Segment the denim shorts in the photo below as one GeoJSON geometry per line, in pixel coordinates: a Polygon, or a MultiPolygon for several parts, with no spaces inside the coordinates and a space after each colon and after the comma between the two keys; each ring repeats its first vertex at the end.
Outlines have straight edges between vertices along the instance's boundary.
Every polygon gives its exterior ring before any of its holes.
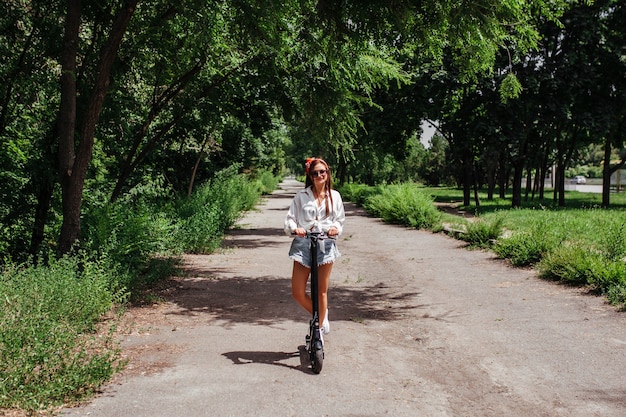
{"type": "MultiPolygon", "coordinates": [[[[289,252],[289,256],[290,258],[308,268],[311,268],[310,241],[307,237],[295,237],[292,242],[289,252]]],[[[318,265],[333,263],[337,258],[341,256],[334,239],[327,239],[318,241],[318,251],[317,260],[318,265]]]]}

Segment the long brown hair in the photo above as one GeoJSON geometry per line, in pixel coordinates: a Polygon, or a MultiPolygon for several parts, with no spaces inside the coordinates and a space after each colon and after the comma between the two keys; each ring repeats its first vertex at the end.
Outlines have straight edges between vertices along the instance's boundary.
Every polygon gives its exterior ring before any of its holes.
{"type": "Polygon", "coordinates": [[[331,194],[332,186],[332,178],[329,166],[323,159],[319,158],[313,158],[307,160],[305,165],[306,175],[305,188],[311,186],[313,190],[313,186],[312,173],[315,169],[314,168],[316,165],[323,164],[326,171],[326,181],[324,185],[324,189],[328,198],[324,200],[326,205],[325,209],[327,218],[330,214],[332,209],[332,192],[331,194]],[[328,204],[330,199],[330,205],[328,204]]]}

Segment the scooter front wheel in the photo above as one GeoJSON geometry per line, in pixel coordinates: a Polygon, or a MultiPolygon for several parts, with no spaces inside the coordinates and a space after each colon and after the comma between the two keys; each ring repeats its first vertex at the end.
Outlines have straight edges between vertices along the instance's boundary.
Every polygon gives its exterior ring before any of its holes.
{"type": "Polygon", "coordinates": [[[318,349],[314,349],[312,353],[311,363],[312,369],[315,374],[318,374],[322,371],[324,355],[322,347],[318,349]]]}

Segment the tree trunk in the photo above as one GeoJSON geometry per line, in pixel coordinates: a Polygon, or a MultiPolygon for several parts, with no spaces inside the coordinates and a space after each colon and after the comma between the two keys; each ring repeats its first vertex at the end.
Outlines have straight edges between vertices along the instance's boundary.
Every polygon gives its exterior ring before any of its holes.
{"type": "Polygon", "coordinates": [[[473,166],[472,157],[471,153],[469,149],[464,149],[462,155],[462,172],[463,196],[464,200],[463,205],[467,207],[471,204],[472,176],[473,166]]]}
{"type": "Polygon", "coordinates": [[[506,194],[507,182],[508,175],[507,170],[506,157],[505,152],[501,152],[500,156],[499,169],[498,179],[499,185],[499,198],[504,199],[506,194]]]}
{"type": "Polygon", "coordinates": [[[496,175],[498,167],[499,157],[499,152],[497,153],[490,152],[489,154],[485,155],[484,162],[485,178],[487,185],[487,201],[493,201],[493,197],[495,189],[496,183],[496,175]]]}
{"type": "Polygon", "coordinates": [[[601,206],[604,208],[609,208],[610,204],[610,188],[611,174],[612,174],[610,165],[611,161],[611,154],[612,148],[611,143],[611,139],[610,135],[606,139],[604,149],[604,161],[603,174],[602,197],[602,202],[601,206]]]}
{"type": "Polygon", "coordinates": [[[535,170],[535,175],[533,179],[531,198],[531,201],[534,201],[535,197],[535,195],[539,192],[540,188],[540,184],[542,177],[542,170],[541,166],[538,166],[535,170]]]}
{"type": "Polygon", "coordinates": [[[539,186],[539,198],[541,201],[544,197],[545,191],[545,184],[546,174],[549,168],[548,166],[549,154],[549,149],[546,145],[546,151],[544,152],[544,156],[541,167],[540,171],[539,186]]]}
{"type": "Polygon", "coordinates": [[[58,121],[59,141],[58,155],[60,176],[62,189],[62,201],[63,221],[58,249],[61,254],[67,253],[78,236],[80,213],[76,215],[73,211],[74,205],[69,203],[71,196],[69,190],[73,173],[73,168],[75,157],[74,143],[76,116],[76,98],[77,94],[76,79],[76,59],[80,24],[81,6],[80,0],[68,0],[63,48],[61,55],[61,62],[62,70],[60,80],[61,95],[58,121]]]}
{"type": "Polygon", "coordinates": [[[345,184],[346,178],[347,164],[345,156],[341,150],[339,154],[337,171],[339,183],[341,185],[345,184]]]}
{"type": "Polygon", "coordinates": [[[192,193],[194,185],[196,175],[198,167],[202,159],[204,153],[205,147],[212,139],[212,135],[210,133],[203,142],[197,158],[193,168],[188,189],[187,196],[190,197],[192,193]]]}
{"type": "Polygon", "coordinates": [[[515,161],[513,168],[514,169],[512,189],[512,207],[517,208],[521,207],[522,199],[522,186],[523,170],[524,164],[523,160],[515,161]]]}
{"type": "Polygon", "coordinates": [[[557,204],[560,208],[565,206],[565,166],[560,160],[556,167],[556,178],[555,189],[557,204]]]}
{"type": "Polygon", "coordinates": [[[516,159],[512,162],[513,168],[513,174],[512,197],[512,207],[516,208],[521,207],[522,199],[522,185],[523,173],[525,165],[527,151],[529,144],[528,133],[524,136],[524,140],[520,148],[520,152],[516,159]]]}
{"type": "Polygon", "coordinates": [[[604,151],[603,185],[602,192],[602,208],[609,208],[610,204],[611,177],[614,172],[618,172],[619,169],[623,168],[626,164],[626,156],[620,162],[614,166],[611,166],[611,158],[612,144],[615,139],[616,131],[620,128],[616,128],[610,132],[606,139],[604,151]]]}
{"type": "Polygon", "coordinates": [[[493,199],[496,183],[496,171],[495,167],[489,169],[487,180],[488,182],[487,187],[488,185],[488,191],[487,200],[489,201],[493,201],[493,199]]]}
{"type": "Polygon", "coordinates": [[[476,180],[474,180],[474,184],[473,189],[474,195],[475,207],[480,207],[480,199],[478,189],[478,184],[476,180]]]}
{"type": "Polygon", "coordinates": [[[136,6],[137,0],[127,0],[116,16],[107,42],[102,49],[99,62],[96,68],[96,75],[93,89],[84,113],[80,119],[82,123],[76,132],[76,55],[80,23],[81,7],[80,0],[67,0],[66,27],[62,55],[61,102],[59,118],[60,141],[59,146],[59,156],[62,196],[63,221],[58,244],[58,250],[61,255],[70,252],[80,235],[80,222],[84,183],[92,155],[96,126],[109,85],[111,68],[116,57],[118,49],[136,6]]]}
{"type": "Polygon", "coordinates": [[[527,166],[526,183],[525,187],[524,200],[528,202],[530,191],[531,193],[532,185],[532,170],[530,166],[527,166]]]}

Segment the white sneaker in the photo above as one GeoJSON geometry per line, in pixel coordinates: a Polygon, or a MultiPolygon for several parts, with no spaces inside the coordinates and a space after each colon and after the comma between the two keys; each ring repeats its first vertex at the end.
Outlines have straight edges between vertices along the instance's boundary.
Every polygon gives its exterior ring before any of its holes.
{"type": "Polygon", "coordinates": [[[326,312],[326,315],[322,325],[322,330],[324,334],[326,334],[330,333],[330,326],[328,318],[328,309],[326,312]]]}

